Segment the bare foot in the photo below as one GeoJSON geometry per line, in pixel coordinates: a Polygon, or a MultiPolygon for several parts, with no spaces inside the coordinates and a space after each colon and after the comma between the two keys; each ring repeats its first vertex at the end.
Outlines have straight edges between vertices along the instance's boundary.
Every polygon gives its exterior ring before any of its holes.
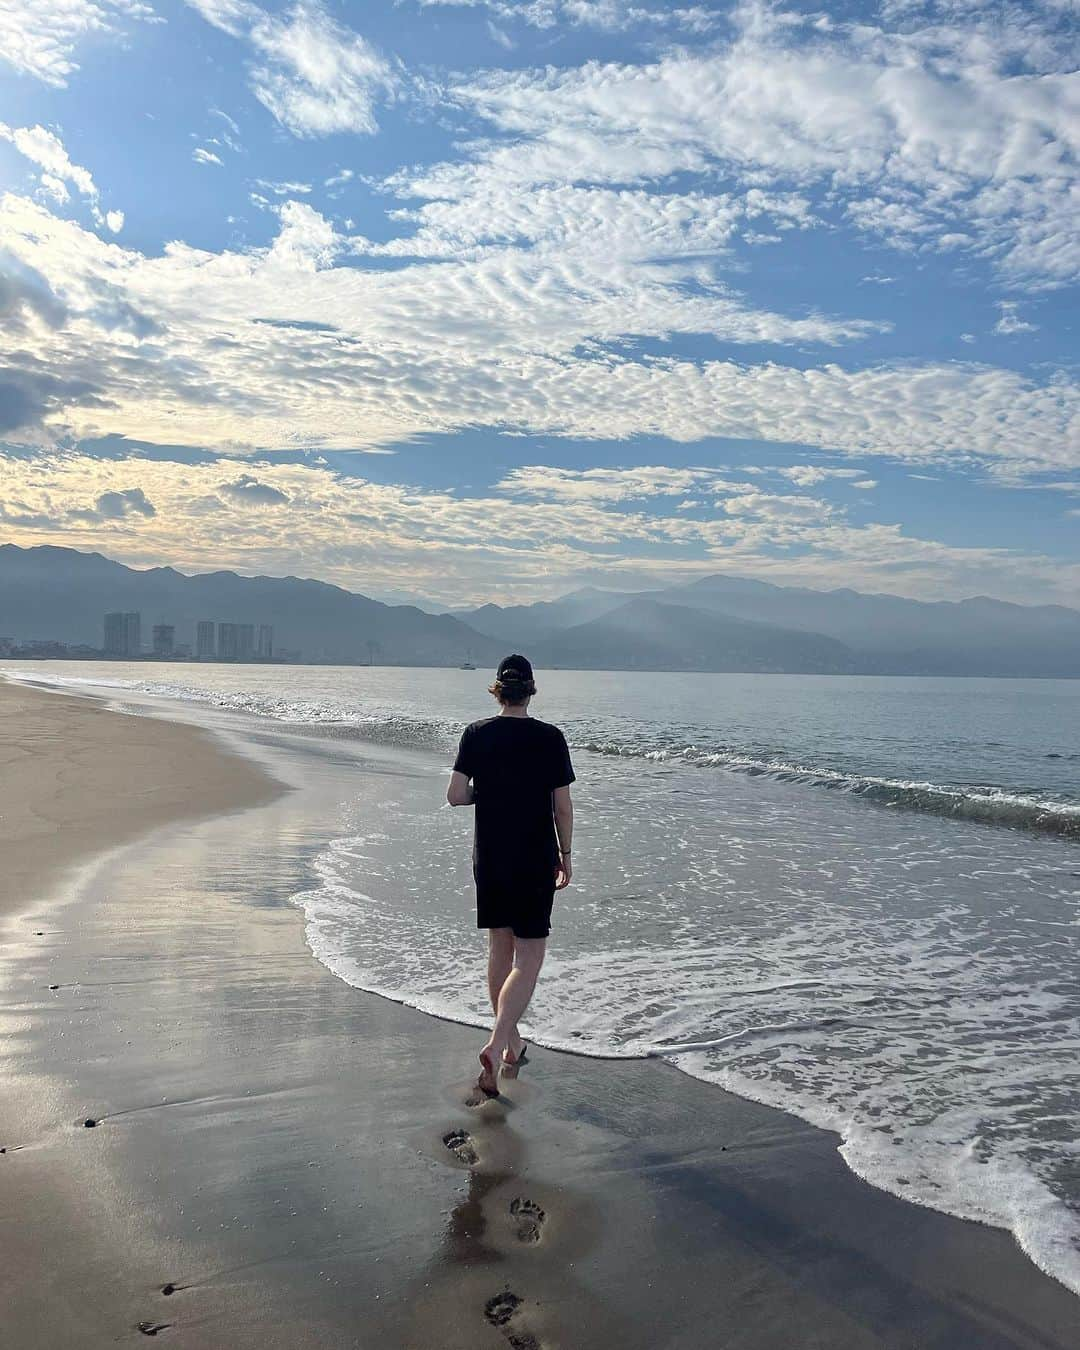
{"type": "Polygon", "coordinates": [[[520,1035],[515,1033],[501,1058],[503,1065],[509,1067],[516,1067],[522,1058],[527,1044],[520,1035]]]}
{"type": "Polygon", "coordinates": [[[484,1095],[490,1097],[497,1097],[499,1093],[496,1070],[496,1060],[489,1044],[481,1050],[478,1057],[482,1067],[477,1086],[484,1095]]]}

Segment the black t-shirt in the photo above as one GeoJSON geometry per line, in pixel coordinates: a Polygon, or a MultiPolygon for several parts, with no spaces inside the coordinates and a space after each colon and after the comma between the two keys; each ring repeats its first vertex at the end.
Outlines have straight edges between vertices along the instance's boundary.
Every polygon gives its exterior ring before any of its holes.
{"type": "Polygon", "coordinates": [[[551,792],[576,780],[563,731],[536,718],[498,715],[469,724],[463,733],[453,768],[473,780],[475,800],[474,872],[478,883],[512,884],[536,888],[553,887],[558,853],[551,792]]]}

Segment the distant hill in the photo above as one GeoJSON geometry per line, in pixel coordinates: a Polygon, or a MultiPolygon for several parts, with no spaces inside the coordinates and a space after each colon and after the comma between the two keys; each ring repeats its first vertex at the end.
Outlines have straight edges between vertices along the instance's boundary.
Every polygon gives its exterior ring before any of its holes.
{"type": "Polygon", "coordinates": [[[553,601],[505,607],[492,604],[434,615],[411,605],[389,605],[323,582],[293,578],[245,577],[225,571],[189,576],[170,568],[132,569],[96,554],[63,548],[0,546],[0,638],[51,638],[100,647],[106,611],[136,609],[142,613],[144,644],[155,622],[174,624],[177,642],[191,642],[197,620],[273,625],[275,648],[299,649],[307,661],[457,666],[467,658],[489,669],[510,649],[524,650],[540,666],[610,669],[1080,677],[1080,611],[1062,606],[1022,606],[985,597],[933,603],[843,589],[822,591],[718,574],[664,590],[631,593],[586,587],[553,601]]]}
{"type": "Polygon", "coordinates": [[[481,632],[513,644],[523,640],[534,641],[539,637],[552,635],[566,628],[589,621],[617,608],[631,598],[631,594],[585,587],[556,600],[525,605],[501,607],[490,603],[477,608],[450,611],[455,616],[481,632]]]}
{"type": "Polygon", "coordinates": [[[458,665],[467,657],[491,666],[504,654],[503,645],[450,616],[433,616],[411,606],[389,606],[324,582],[295,578],[245,577],[226,571],[189,576],[170,568],[132,569],[97,554],[56,547],[21,548],[4,544],[0,548],[0,637],[56,638],[69,643],[103,644],[103,615],[110,610],[139,610],[142,615],[144,645],[149,643],[151,625],[160,621],[175,625],[177,642],[192,642],[197,620],[273,625],[275,648],[299,649],[307,661],[362,662],[415,665],[458,665]]]}
{"type": "MultiPolygon", "coordinates": [[[[559,664],[577,663],[594,668],[607,663],[634,668],[697,669],[705,648],[689,649],[704,614],[769,626],[795,634],[831,639],[845,647],[855,673],[989,676],[1080,677],[1080,611],[1062,606],[1022,606],[982,596],[955,602],[924,602],[891,595],[779,586],[751,579],[718,574],[668,589],[633,593],[587,589],[551,602],[509,607],[490,605],[457,614],[475,627],[528,650],[548,651],[559,664]],[[621,607],[639,601],[686,608],[694,616],[682,626],[666,616],[658,628],[642,622],[634,634],[617,621],[594,628],[590,621],[613,616],[621,607]]],[[[771,652],[780,669],[807,669],[808,648],[792,646],[785,658],[771,652]]],[[[724,662],[708,668],[731,669],[731,661],[748,659],[749,648],[717,648],[713,659],[724,662]]],[[[656,612],[631,608],[627,614],[657,618],[656,612]]],[[[818,648],[818,658],[827,660],[825,648],[818,648]]]]}
{"type": "Polygon", "coordinates": [[[1062,606],[1023,606],[982,596],[955,602],[925,602],[884,594],[866,594],[847,589],[826,591],[778,586],[750,579],[715,575],[661,593],[665,603],[684,604],[696,610],[767,622],[831,637],[848,645],[858,655],[860,668],[866,672],[958,675],[1080,677],[1080,611],[1062,606]]]}
{"type": "Polygon", "coordinates": [[[757,622],[708,613],[639,596],[600,617],[572,627],[552,637],[538,639],[533,649],[539,664],[584,669],[628,669],[733,672],[847,673],[857,668],[854,656],[848,648],[834,639],[757,622]]]}

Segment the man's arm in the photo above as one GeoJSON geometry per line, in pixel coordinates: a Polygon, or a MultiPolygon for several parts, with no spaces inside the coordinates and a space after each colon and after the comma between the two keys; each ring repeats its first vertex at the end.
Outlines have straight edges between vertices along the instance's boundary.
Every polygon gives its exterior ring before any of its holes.
{"type": "Polygon", "coordinates": [[[564,889],[570,882],[572,875],[571,853],[574,817],[572,801],[569,784],[554,789],[552,796],[553,811],[560,852],[560,858],[556,873],[556,889],[564,889]]]}
{"type": "Polygon", "coordinates": [[[453,769],[447,791],[447,801],[452,806],[463,806],[474,805],[475,795],[473,786],[465,774],[453,769]]]}

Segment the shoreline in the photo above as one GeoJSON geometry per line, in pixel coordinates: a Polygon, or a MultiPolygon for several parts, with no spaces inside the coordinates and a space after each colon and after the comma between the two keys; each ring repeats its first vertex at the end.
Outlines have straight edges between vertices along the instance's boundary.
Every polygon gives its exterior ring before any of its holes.
{"type": "MultiPolygon", "coordinates": [[[[649,748],[590,738],[571,742],[571,749],[618,760],[644,760],[718,771],[747,779],[796,784],[805,789],[841,794],[844,798],[880,809],[1017,832],[1024,836],[1062,840],[1071,845],[1080,842],[1080,801],[1052,785],[1037,789],[1024,785],[1027,779],[999,779],[990,771],[969,781],[954,781],[946,774],[922,778],[899,765],[874,767],[855,763],[834,763],[791,751],[759,754],[747,747],[714,747],[680,744],[649,748]]],[[[226,702],[219,705],[203,691],[191,699],[192,706],[207,708],[222,707],[258,719],[278,720],[276,711],[260,705],[257,697],[251,706],[226,702]]],[[[75,690],[93,680],[70,675],[70,661],[61,675],[28,667],[27,679],[39,678],[47,688],[75,690]]],[[[344,711],[340,719],[316,720],[305,724],[307,735],[357,729],[344,711]]],[[[187,701],[185,696],[171,693],[167,686],[148,697],[187,701]]],[[[1046,760],[1071,758],[1069,752],[1046,754],[1046,760]]],[[[140,662],[126,665],[126,675],[135,674],[140,662]]],[[[312,669],[345,670],[350,667],[312,667],[312,669]]],[[[986,677],[986,684],[993,686],[998,677],[986,677]]],[[[237,669],[230,663],[220,663],[226,669],[237,669]]],[[[1047,680],[1042,683],[1067,683],[1061,680],[1047,680]]]]}
{"type": "Polygon", "coordinates": [[[264,804],[286,789],[248,759],[231,753],[210,734],[165,720],[129,716],[109,710],[100,700],[65,691],[47,691],[0,677],[0,775],[11,784],[0,809],[4,864],[0,872],[0,920],[16,917],[20,906],[36,904],[44,892],[59,885],[65,874],[159,826],[264,804]]]}
{"type": "MultiPolygon", "coordinates": [[[[925,672],[865,670],[861,671],[806,671],[688,669],[684,667],[576,667],[553,665],[544,669],[572,674],[580,673],[726,675],[749,675],[755,678],[799,678],[848,679],[1005,680],[1054,682],[1080,679],[1080,674],[1057,674],[1051,675],[1002,673],[992,674],[969,673],[959,674],[953,671],[925,672]]],[[[346,662],[287,661],[267,660],[239,661],[144,656],[121,658],[138,666],[173,668],[218,666],[309,670],[330,669],[365,669],[373,667],[369,661],[346,662]]],[[[92,664],[120,659],[101,650],[91,655],[13,655],[6,659],[48,665],[54,662],[68,664],[92,664]]],[[[455,670],[463,667],[451,664],[399,664],[391,662],[377,662],[375,667],[396,670],[455,670]]]]}
{"type": "MultiPolygon", "coordinates": [[[[21,1330],[18,1350],[59,1343],[110,1345],[153,1313],[177,1343],[193,1347],[382,1344],[401,1347],[505,1347],[516,1326],[542,1347],[741,1345],[899,1346],[1067,1346],[1080,1325],[1080,1302],[1026,1261],[1009,1234],[920,1209],[859,1182],[836,1155],[835,1137],[650,1060],[603,1062],[544,1050],[502,1101],[474,1110],[465,1105],[475,1032],[346,985],[312,958],[292,894],[306,867],[306,836],[343,784],[362,792],[392,765],[368,764],[361,784],[348,765],[314,803],[269,792],[260,811],[223,791],[215,806],[171,824],[160,792],[116,853],[89,865],[45,944],[27,935],[5,963],[5,1026],[18,1044],[5,1062],[4,1145],[16,1120],[22,1144],[0,1171],[5,1252],[22,1229],[25,1258],[9,1255],[0,1282],[21,1330]],[[539,1240],[522,1241],[509,1208],[522,1198],[543,1211],[539,1240]],[[501,1328],[484,1311],[506,1285],[521,1303],[501,1328]],[[463,1130],[479,1160],[471,1165],[444,1141],[463,1130]],[[42,1286],[41,1251],[67,1299],[42,1286]],[[99,1130],[80,1128],[77,1103],[102,1121],[99,1130]],[[714,1279],[689,1264],[689,1253],[714,1265],[714,1279]]],[[[135,726],[165,728],[173,749],[200,760],[189,786],[198,790],[214,760],[230,760],[211,735],[153,718],[126,717],[73,698],[65,726],[110,717],[88,757],[100,756],[135,726]]]]}

